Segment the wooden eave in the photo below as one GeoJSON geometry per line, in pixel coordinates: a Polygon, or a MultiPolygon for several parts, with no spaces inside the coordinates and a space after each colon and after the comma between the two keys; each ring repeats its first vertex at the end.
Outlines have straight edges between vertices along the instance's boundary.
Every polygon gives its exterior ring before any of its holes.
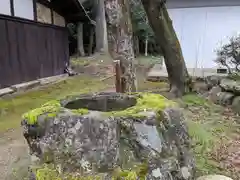
{"type": "MultiPolygon", "coordinates": [[[[40,3],[50,8],[58,13],[65,18],[67,22],[79,22],[79,21],[83,22],[87,22],[89,21],[88,17],[86,17],[84,10],[81,5],[78,0],[51,0],[50,2],[47,0],[36,0],[40,3]]],[[[86,8],[87,10],[87,7],[86,8]]]]}

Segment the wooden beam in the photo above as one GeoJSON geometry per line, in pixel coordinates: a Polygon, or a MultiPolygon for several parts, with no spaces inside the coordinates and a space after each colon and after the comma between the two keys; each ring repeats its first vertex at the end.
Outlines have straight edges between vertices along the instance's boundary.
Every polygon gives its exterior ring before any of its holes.
{"type": "Polygon", "coordinates": [[[33,0],[33,9],[34,21],[37,21],[37,0],[33,0]]]}
{"type": "Polygon", "coordinates": [[[47,0],[36,0],[37,2],[49,8],[50,8],[50,2],[47,0]]]}
{"type": "Polygon", "coordinates": [[[10,0],[10,4],[11,16],[15,16],[14,9],[14,4],[13,0],[10,0]]]}
{"type": "Polygon", "coordinates": [[[54,24],[54,12],[52,8],[50,9],[51,13],[51,23],[54,24]]]}

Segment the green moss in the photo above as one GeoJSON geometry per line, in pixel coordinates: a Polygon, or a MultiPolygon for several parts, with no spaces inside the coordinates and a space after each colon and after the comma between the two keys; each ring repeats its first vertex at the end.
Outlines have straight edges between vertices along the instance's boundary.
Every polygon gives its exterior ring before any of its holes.
{"type": "Polygon", "coordinates": [[[86,109],[80,108],[82,109],[77,109],[71,110],[72,112],[77,114],[84,115],[89,113],[89,111],[90,110],[86,109]]]}
{"type": "Polygon", "coordinates": [[[59,171],[52,165],[46,165],[46,164],[42,166],[44,167],[38,168],[36,171],[36,180],[99,180],[103,179],[101,174],[96,175],[82,176],[69,174],[65,174],[59,173],[59,171]]]}
{"type": "MultiPolygon", "coordinates": [[[[167,99],[163,96],[158,94],[148,93],[138,93],[138,95],[136,95],[137,99],[137,102],[135,106],[125,109],[127,110],[120,111],[116,111],[110,112],[111,115],[118,116],[123,116],[138,117],[140,118],[145,116],[139,113],[146,111],[153,111],[158,112],[168,107],[171,107],[176,106],[176,103],[167,99]]],[[[107,113],[108,115],[110,114],[108,113],[107,113]]]]}
{"type": "MultiPolygon", "coordinates": [[[[99,180],[103,179],[103,174],[100,173],[95,175],[77,176],[72,175],[74,174],[67,174],[59,173],[59,172],[58,168],[54,167],[54,165],[50,164],[45,164],[40,167],[34,168],[33,171],[34,172],[36,173],[36,180],[99,180]]],[[[125,179],[123,180],[136,180],[138,177],[140,180],[144,180],[146,176],[148,169],[147,165],[143,163],[141,164],[137,164],[130,170],[122,170],[121,168],[117,168],[111,173],[110,171],[112,178],[112,180],[119,180],[123,178],[125,179]]]]}
{"type": "Polygon", "coordinates": [[[111,179],[115,180],[119,180],[121,179],[128,180],[135,180],[139,178],[141,180],[145,180],[147,174],[148,168],[147,164],[143,163],[142,164],[138,164],[134,166],[131,170],[122,170],[121,168],[117,168],[113,173],[113,178],[111,179]]]}
{"type": "Polygon", "coordinates": [[[34,109],[24,114],[23,114],[22,118],[27,120],[28,124],[30,124],[32,125],[37,123],[37,120],[38,116],[45,114],[49,117],[54,117],[56,116],[58,111],[60,110],[61,106],[59,101],[54,100],[52,101],[51,101],[43,105],[39,108],[34,109]]]}

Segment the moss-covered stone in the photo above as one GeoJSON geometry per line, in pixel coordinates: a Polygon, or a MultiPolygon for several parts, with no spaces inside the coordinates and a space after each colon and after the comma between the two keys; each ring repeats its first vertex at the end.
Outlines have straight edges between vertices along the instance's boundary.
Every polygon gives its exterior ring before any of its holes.
{"type": "MultiPolygon", "coordinates": [[[[37,123],[37,118],[42,115],[47,115],[45,116],[49,118],[54,117],[56,117],[62,107],[61,106],[60,101],[56,100],[52,100],[54,101],[50,101],[44,104],[39,108],[34,109],[24,114],[23,114],[22,118],[26,120],[29,125],[33,125],[37,123]]],[[[82,115],[87,114],[90,112],[88,111],[90,110],[81,108],[79,109],[71,110],[73,113],[82,115]]]]}
{"type": "MultiPolygon", "coordinates": [[[[102,180],[104,176],[104,174],[98,173],[100,174],[92,175],[87,175],[83,176],[70,174],[63,174],[59,173],[59,170],[52,165],[49,165],[45,164],[41,167],[39,167],[33,171],[37,172],[36,173],[36,180],[102,180]]],[[[145,164],[137,164],[139,165],[135,165],[131,170],[124,170],[120,168],[117,168],[113,171],[111,175],[110,175],[112,180],[119,180],[123,178],[125,179],[123,180],[135,180],[138,178],[141,180],[145,180],[148,168],[145,164]]]]}
{"type": "Polygon", "coordinates": [[[88,109],[80,108],[81,109],[77,109],[71,110],[72,112],[77,114],[84,115],[89,113],[89,110],[88,109]]]}
{"type": "MultiPolygon", "coordinates": [[[[162,177],[167,180],[175,179],[181,175],[181,167],[187,169],[189,177],[192,177],[194,167],[193,160],[191,153],[188,153],[189,143],[188,134],[184,124],[184,117],[178,108],[175,108],[175,103],[158,94],[146,93],[136,93],[126,94],[106,92],[101,93],[80,95],[76,97],[70,97],[60,101],[60,110],[55,118],[50,118],[46,122],[43,115],[37,118],[38,126],[32,126],[22,123],[25,129],[24,136],[28,141],[31,152],[35,153],[37,157],[40,157],[41,163],[50,163],[54,165],[52,168],[47,167],[39,168],[35,172],[39,180],[47,179],[66,180],[97,179],[96,176],[102,177],[99,179],[127,180],[146,179],[155,179],[162,177]],[[170,173],[165,173],[165,166],[170,173]],[[172,139],[180,143],[172,143],[172,139]],[[178,156],[188,154],[188,157],[178,156]],[[182,161],[187,164],[181,164],[182,161]],[[88,113],[88,115],[82,115],[88,113]]],[[[31,113],[27,116],[33,124],[34,117],[31,113]]],[[[53,103],[49,103],[42,106],[41,108],[51,107],[53,103]]],[[[50,111],[49,115],[54,116],[54,112],[50,111]]]]}
{"type": "Polygon", "coordinates": [[[42,168],[38,168],[34,171],[36,171],[36,180],[101,180],[103,175],[94,175],[82,176],[70,174],[63,174],[59,173],[59,170],[56,170],[59,168],[54,168],[54,166],[52,165],[46,165],[46,164],[41,167],[42,168]]]}
{"type": "Polygon", "coordinates": [[[134,93],[130,95],[134,95],[137,97],[137,101],[136,105],[126,109],[122,111],[115,111],[109,112],[106,114],[116,116],[137,117],[141,119],[142,117],[146,117],[142,114],[142,112],[149,111],[153,111],[158,112],[168,107],[173,107],[177,105],[176,103],[167,99],[163,96],[159,94],[147,93],[134,93]]]}
{"type": "Polygon", "coordinates": [[[126,180],[137,180],[135,179],[145,180],[148,170],[147,164],[142,164],[144,163],[136,165],[130,170],[124,170],[120,168],[118,168],[114,171],[112,180],[118,180],[124,178],[126,180]]]}
{"type": "Polygon", "coordinates": [[[37,123],[37,118],[41,115],[46,114],[48,118],[49,117],[55,117],[61,108],[60,102],[56,100],[52,100],[54,101],[51,101],[43,105],[39,108],[34,109],[24,114],[23,114],[22,118],[26,120],[28,124],[32,125],[37,123]]]}

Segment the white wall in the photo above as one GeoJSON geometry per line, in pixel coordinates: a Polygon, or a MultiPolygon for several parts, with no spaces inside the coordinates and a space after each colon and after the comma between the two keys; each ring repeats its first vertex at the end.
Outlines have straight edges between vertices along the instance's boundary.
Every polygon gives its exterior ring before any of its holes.
{"type": "Polygon", "coordinates": [[[200,7],[208,7],[225,6],[240,6],[240,1],[238,0],[167,0],[167,7],[170,8],[183,8],[200,7]]]}
{"type": "Polygon", "coordinates": [[[174,27],[176,31],[182,47],[183,55],[186,61],[187,67],[191,68],[198,67],[209,68],[216,67],[216,65],[213,61],[216,57],[215,49],[220,46],[221,43],[228,42],[228,37],[235,35],[240,31],[240,6],[230,7],[216,7],[196,8],[174,9],[169,9],[169,12],[172,19],[174,27]]]}
{"type": "Polygon", "coordinates": [[[14,8],[15,16],[28,19],[33,20],[34,20],[33,5],[33,0],[14,0],[14,8]]]}
{"type": "Polygon", "coordinates": [[[10,0],[0,0],[1,1],[0,6],[0,14],[9,15],[11,15],[10,4],[10,0]]]}

